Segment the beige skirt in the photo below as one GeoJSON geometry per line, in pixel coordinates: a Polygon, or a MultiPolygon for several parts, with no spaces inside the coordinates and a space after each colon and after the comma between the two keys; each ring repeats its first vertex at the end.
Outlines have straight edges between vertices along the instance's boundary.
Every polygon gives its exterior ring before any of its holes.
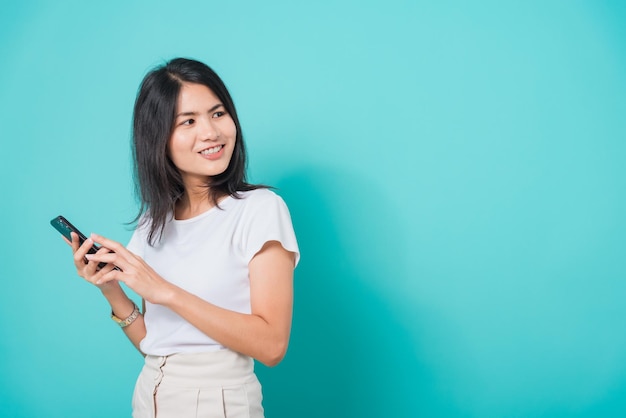
{"type": "Polygon", "coordinates": [[[246,418],[264,418],[261,386],[254,372],[254,363],[251,358],[230,350],[187,354],[176,354],[168,356],[146,356],[144,366],[138,378],[132,400],[133,418],[246,418]]]}

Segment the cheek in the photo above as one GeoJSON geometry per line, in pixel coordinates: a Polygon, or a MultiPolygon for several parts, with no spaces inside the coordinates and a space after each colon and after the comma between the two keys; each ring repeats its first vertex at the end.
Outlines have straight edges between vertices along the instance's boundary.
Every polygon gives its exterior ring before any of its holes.
{"type": "Polygon", "coordinates": [[[173,159],[184,150],[186,143],[185,137],[181,135],[173,135],[170,139],[167,144],[166,150],[167,156],[173,159]]]}
{"type": "Polygon", "coordinates": [[[184,163],[185,157],[183,153],[176,146],[176,144],[171,144],[173,145],[168,145],[166,153],[167,158],[174,166],[178,167],[179,165],[184,163]]]}
{"type": "Polygon", "coordinates": [[[236,138],[237,132],[237,128],[234,121],[230,117],[229,119],[229,123],[224,126],[224,131],[227,132],[228,136],[233,138],[234,139],[236,138]]]}

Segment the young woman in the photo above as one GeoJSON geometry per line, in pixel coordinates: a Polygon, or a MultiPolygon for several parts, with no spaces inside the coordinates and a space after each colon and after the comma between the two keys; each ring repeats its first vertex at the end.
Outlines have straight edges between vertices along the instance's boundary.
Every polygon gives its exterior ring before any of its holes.
{"type": "Polygon", "coordinates": [[[145,358],[145,364],[137,381],[133,398],[133,417],[263,417],[261,388],[253,369],[253,358],[271,367],[281,361],[287,349],[291,325],[293,296],[293,271],[299,259],[299,251],[288,210],[282,199],[267,188],[246,183],[246,154],[241,129],[232,99],[221,79],[206,65],[197,61],[177,58],[149,72],[142,82],[134,108],[133,142],[136,183],[141,203],[137,227],[127,247],[95,233],[81,246],[75,233],[71,243],[78,274],[98,287],[111,306],[113,318],[145,358]],[[143,298],[143,314],[120,287],[121,281],[143,298]],[[86,254],[94,243],[103,246],[95,255],[86,254]],[[109,263],[99,270],[98,263],[109,263]]]}

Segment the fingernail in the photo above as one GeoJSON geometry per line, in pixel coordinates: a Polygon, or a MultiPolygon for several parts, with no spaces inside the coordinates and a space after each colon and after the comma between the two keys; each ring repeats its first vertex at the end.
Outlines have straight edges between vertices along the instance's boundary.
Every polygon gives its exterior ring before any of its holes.
{"type": "Polygon", "coordinates": [[[89,260],[92,260],[93,259],[93,255],[91,254],[86,254],[85,257],[86,258],[89,260]]]}

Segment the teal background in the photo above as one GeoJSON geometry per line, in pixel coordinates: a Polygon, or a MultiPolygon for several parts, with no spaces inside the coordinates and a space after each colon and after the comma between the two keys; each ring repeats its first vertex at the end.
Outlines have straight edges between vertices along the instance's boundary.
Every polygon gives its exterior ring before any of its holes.
{"type": "Polygon", "coordinates": [[[207,1],[159,2],[114,0],[106,2],[5,1],[0,8],[1,229],[4,237],[0,273],[0,417],[129,417],[132,391],[142,360],[108,317],[107,305],[97,291],[76,277],[67,248],[47,222],[61,213],[86,232],[94,231],[125,242],[136,206],[132,193],[129,144],[132,105],[139,82],[149,68],[175,56],[195,57],[212,65],[228,84],[239,110],[249,150],[251,179],[275,185],[290,207],[303,258],[296,272],[296,302],[292,339],[288,356],[276,369],[256,368],[264,386],[268,417],[626,417],[626,239],[626,8],[621,1],[318,1],[207,1]]]}

